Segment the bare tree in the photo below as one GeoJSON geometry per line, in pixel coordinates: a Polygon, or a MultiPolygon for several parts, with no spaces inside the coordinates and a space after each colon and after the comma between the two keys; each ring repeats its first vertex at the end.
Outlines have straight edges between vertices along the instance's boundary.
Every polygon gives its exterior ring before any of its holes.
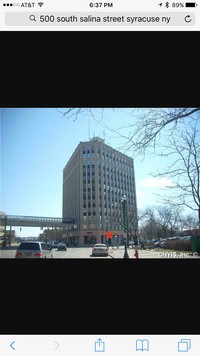
{"type": "Polygon", "coordinates": [[[105,109],[106,110],[111,110],[114,112],[118,112],[121,110],[127,112],[130,116],[130,120],[127,125],[119,126],[116,130],[109,126],[109,122],[103,124],[110,132],[113,132],[124,140],[124,144],[120,148],[125,152],[131,152],[133,156],[140,155],[145,155],[146,150],[151,149],[149,148],[156,150],[157,143],[159,142],[163,133],[167,130],[169,135],[175,130],[179,129],[179,124],[192,119],[197,121],[200,117],[200,108],[196,108],[98,108],[98,110],[95,108],[69,108],[57,109],[61,116],[67,119],[72,119],[75,121],[79,118],[88,116],[99,122],[103,119],[105,109]],[[123,131],[127,132],[123,135],[123,131]],[[128,135],[127,133],[128,128],[128,135]]]}
{"type": "Polygon", "coordinates": [[[182,207],[178,206],[158,206],[157,209],[158,220],[162,228],[164,235],[165,239],[167,236],[168,232],[170,232],[170,236],[173,236],[176,231],[181,220],[182,207]]]}
{"type": "Polygon", "coordinates": [[[165,188],[173,194],[160,196],[160,201],[175,206],[184,206],[198,212],[198,220],[200,226],[200,129],[197,122],[190,122],[181,129],[174,131],[168,139],[168,143],[166,145],[162,144],[163,151],[160,154],[163,158],[174,157],[174,159],[170,165],[162,172],[156,171],[158,172],[151,174],[155,177],[167,177],[172,179],[173,184],[165,188]]]}
{"type": "MultiPolygon", "coordinates": [[[[127,151],[133,150],[134,155],[144,155],[147,149],[153,148],[154,152],[156,151],[157,144],[161,139],[161,135],[165,133],[166,128],[168,131],[168,135],[178,129],[179,129],[179,125],[187,120],[192,119],[197,120],[200,116],[200,108],[153,108],[151,109],[137,109],[138,113],[137,120],[129,125],[129,131],[131,127],[131,130],[128,137],[124,137],[125,139],[125,146],[127,151]]],[[[131,113],[132,117],[136,112],[135,108],[131,113]]]]}
{"type": "MultiPolygon", "coordinates": [[[[172,177],[175,181],[174,185],[167,188],[173,190],[173,196],[167,197],[163,197],[162,201],[168,204],[175,205],[186,206],[193,210],[198,212],[198,220],[200,226],[200,190],[199,186],[200,182],[200,155],[198,122],[200,118],[200,107],[195,108],[123,108],[130,113],[130,121],[126,126],[122,126],[117,129],[109,128],[109,123],[106,124],[107,129],[114,132],[124,140],[124,145],[120,148],[124,152],[131,152],[133,156],[137,156],[144,157],[147,150],[153,151],[155,153],[164,157],[169,157],[174,155],[175,159],[171,166],[167,168],[162,172],[158,172],[153,176],[172,177]],[[164,135],[164,141],[168,139],[168,144],[164,145],[161,141],[164,135]],[[161,147],[166,150],[160,153],[161,147]],[[125,129],[126,133],[124,135],[122,130],[125,129]]],[[[96,113],[96,108],[64,108],[58,110],[62,116],[68,119],[72,118],[75,122],[81,116],[87,115],[97,120],[96,113]]],[[[99,108],[99,120],[103,119],[104,110],[111,110],[115,111],[124,110],[120,108],[99,108]]]]}
{"type": "Polygon", "coordinates": [[[183,230],[186,229],[190,230],[194,230],[196,229],[198,225],[198,221],[196,217],[192,214],[187,214],[187,215],[182,217],[181,222],[181,226],[183,230]]]}
{"type": "Polygon", "coordinates": [[[143,238],[150,240],[156,239],[160,239],[162,235],[162,228],[159,222],[155,213],[155,207],[146,207],[146,208],[144,211],[142,222],[140,225],[140,232],[143,236],[143,238]]]}

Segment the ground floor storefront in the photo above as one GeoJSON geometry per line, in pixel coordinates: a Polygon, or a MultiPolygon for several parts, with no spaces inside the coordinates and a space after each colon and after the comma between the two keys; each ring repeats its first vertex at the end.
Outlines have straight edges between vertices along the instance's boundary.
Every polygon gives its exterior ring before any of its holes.
{"type": "Polygon", "coordinates": [[[110,246],[119,246],[124,245],[124,244],[126,240],[126,234],[122,231],[111,231],[109,232],[101,230],[90,230],[92,231],[78,230],[80,231],[75,231],[70,233],[63,238],[63,241],[70,247],[74,246],[81,247],[88,247],[92,246],[97,243],[104,243],[110,246]]]}

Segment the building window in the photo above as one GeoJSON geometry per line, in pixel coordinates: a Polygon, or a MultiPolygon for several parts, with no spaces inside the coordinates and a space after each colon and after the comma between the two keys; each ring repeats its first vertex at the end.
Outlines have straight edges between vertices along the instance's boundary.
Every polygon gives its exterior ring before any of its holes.
{"type": "Polygon", "coordinates": [[[96,243],[96,239],[95,235],[91,234],[92,235],[84,235],[84,244],[87,245],[89,244],[92,245],[96,243]]]}

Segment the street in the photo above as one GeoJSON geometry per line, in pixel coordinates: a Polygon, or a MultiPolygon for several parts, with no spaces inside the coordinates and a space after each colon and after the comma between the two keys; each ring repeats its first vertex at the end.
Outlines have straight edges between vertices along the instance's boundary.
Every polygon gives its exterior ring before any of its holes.
{"type": "MultiPolygon", "coordinates": [[[[80,259],[84,258],[89,259],[119,259],[124,258],[124,246],[120,246],[119,248],[115,247],[110,247],[109,252],[109,256],[105,257],[106,256],[91,256],[92,247],[70,247],[65,251],[58,251],[57,249],[53,249],[53,259],[80,259]]],[[[160,249],[152,250],[138,250],[138,258],[146,259],[147,258],[157,259],[157,258],[161,259],[165,258],[166,259],[175,259],[200,258],[200,256],[196,256],[191,254],[191,252],[171,251],[167,251],[160,249]]],[[[8,258],[11,259],[15,258],[15,253],[18,246],[10,246],[12,247],[0,248],[0,259],[4,259],[8,258]]],[[[128,248],[127,251],[130,259],[135,259],[134,252],[135,254],[135,248],[128,248]]]]}

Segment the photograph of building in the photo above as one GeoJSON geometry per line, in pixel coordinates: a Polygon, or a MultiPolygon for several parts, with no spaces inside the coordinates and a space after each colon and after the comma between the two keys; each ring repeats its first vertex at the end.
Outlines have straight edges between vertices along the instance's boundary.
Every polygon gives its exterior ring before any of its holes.
{"type": "Polygon", "coordinates": [[[85,142],[80,142],[63,169],[63,219],[70,216],[74,218],[77,229],[68,233],[68,244],[78,246],[89,246],[95,243],[121,244],[123,240],[127,237],[126,231],[130,231],[129,238],[137,239],[137,209],[135,180],[134,163],[133,158],[129,157],[106,144],[102,138],[94,137],[90,140],[85,142]],[[123,201],[126,200],[126,214],[128,230],[124,230],[123,207],[123,201]],[[108,231],[112,237],[107,241],[108,231]]]}
{"type": "Polygon", "coordinates": [[[167,249],[179,255],[178,251],[184,252],[184,257],[195,257],[199,250],[200,198],[199,194],[200,112],[199,108],[73,108],[5,108],[1,110],[2,150],[2,177],[1,194],[2,204],[0,218],[0,245],[4,244],[0,252],[0,258],[14,258],[14,248],[23,240],[41,240],[53,248],[56,258],[90,258],[95,244],[106,244],[110,252],[109,257],[127,257],[129,247],[132,258],[137,258],[131,252],[136,247],[141,250],[139,255],[149,258],[162,258],[167,249]],[[68,248],[66,252],[54,249],[58,242],[64,242],[68,248]],[[192,242],[195,236],[195,246],[192,242]]]}

